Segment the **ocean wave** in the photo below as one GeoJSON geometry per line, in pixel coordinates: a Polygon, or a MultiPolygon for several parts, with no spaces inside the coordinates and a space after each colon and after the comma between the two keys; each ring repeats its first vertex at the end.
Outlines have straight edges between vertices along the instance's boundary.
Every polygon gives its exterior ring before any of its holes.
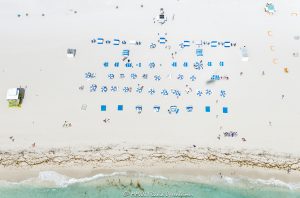
{"type": "Polygon", "coordinates": [[[300,188],[300,183],[288,183],[274,178],[266,179],[259,179],[261,178],[256,179],[245,177],[233,177],[216,175],[215,176],[211,176],[207,177],[203,176],[196,176],[197,180],[196,181],[200,183],[205,183],[213,185],[214,184],[227,185],[234,186],[247,187],[251,186],[256,187],[256,186],[263,187],[279,187],[292,190],[299,190],[300,188]]]}
{"type": "Polygon", "coordinates": [[[114,172],[110,174],[104,174],[100,173],[90,177],[78,178],[72,178],[54,171],[40,171],[37,177],[24,180],[20,182],[12,182],[1,180],[0,183],[1,186],[18,185],[22,184],[29,185],[38,185],[43,186],[45,185],[51,187],[67,187],[74,184],[80,183],[84,183],[96,180],[102,178],[106,177],[119,176],[125,176],[128,174],[125,172],[114,172]]]}
{"type": "Polygon", "coordinates": [[[267,180],[263,179],[248,179],[250,183],[257,185],[271,186],[278,187],[282,187],[287,188],[291,190],[296,190],[300,189],[300,183],[287,183],[277,179],[273,178],[267,180]]]}
{"type": "Polygon", "coordinates": [[[148,175],[148,177],[156,179],[167,180],[168,180],[168,178],[163,176],[155,175],[148,175]]]}
{"type": "Polygon", "coordinates": [[[45,181],[54,183],[57,187],[66,187],[73,184],[80,183],[84,183],[96,180],[101,178],[115,176],[124,176],[128,174],[125,172],[114,172],[110,174],[102,174],[102,173],[94,175],[95,176],[80,178],[72,178],[61,174],[54,171],[42,171],[44,172],[40,172],[38,177],[40,181],[45,181]]]}
{"type": "MultiPolygon", "coordinates": [[[[69,177],[65,175],[59,173],[55,171],[40,171],[37,177],[31,178],[18,182],[10,182],[2,180],[0,180],[0,186],[18,185],[22,184],[27,185],[48,186],[46,187],[59,187],[63,188],[79,183],[85,183],[97,180],[103,178],[107,177],[120,176],[128,176],[130,175],[126,172],[114,172],[110,174],[104,174],[100,173],[89,177],[77,178],[69,177]]],[[[163,176],[155,175],[148,175],[141,173],[139,173],[132,176],[145,177],[147,177],[153,179],[157,179],[165,180],[169,179],[163,176]]]]}
{"type": "Polygon", "coordinates": [[[274,178],[266,179],[259,179],[261,178],[254,179],[246,177],[233,177],[223,176],[223,178],[221,179],[219,179],[219,181],[223,181],[223,183],[230,185],[250,186],[254,186],[273,187],[279,187],[286,188],[292,190],[296,190],[300,189],[300,183],[288,183],[274,178]]]}
{"type": "MultiPolygon", "coordinates": [[[[147,175],[143,173],[137,173],[133,175],[129,174],[126,172],[114,172],[110,174],[104,174],[100,173],[89,177],[77,178],[69,177],[54,171],[40,171],[37,177],[24,180],[20,182],[11,182],[0,180],[0,186],[21,185],[19,184],[53,187],[64,188],[74,184],[91,182],[101,178],[117,176],[139,177],[143,177],[153,179],[167,180],[171,181],[170,179],[164,176],[156,175],[147,175]]],[[[254,186],[267,187],[279,187],[286,188],[292,190],[300,190],[300,183],[287,183],[277,179],[272,178],[270,179],[255,179],[243,177],[233,177],[216,175],[207,177],[203,176],[197,176],[194,182],[201,183],[207,183],[212,185],[217,184],[221,184],[233,186],[247,187],[251,186],[256,187],[254,186]]]]}

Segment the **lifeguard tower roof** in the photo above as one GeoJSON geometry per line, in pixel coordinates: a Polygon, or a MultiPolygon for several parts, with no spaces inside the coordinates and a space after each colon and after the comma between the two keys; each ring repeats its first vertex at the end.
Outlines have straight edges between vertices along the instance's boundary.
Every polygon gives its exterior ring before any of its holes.
{"type": "Polygon", "coordinates": [[[9,90],[8,88],[6,99],[9,100],[15,100],[19,99],[19,89],[17,88],[10,88],[9,90]]]}

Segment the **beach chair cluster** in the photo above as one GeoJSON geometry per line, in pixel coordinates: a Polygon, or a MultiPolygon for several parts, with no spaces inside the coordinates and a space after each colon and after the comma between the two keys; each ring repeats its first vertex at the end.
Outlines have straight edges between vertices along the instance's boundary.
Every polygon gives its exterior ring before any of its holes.
{"type": "Polygon", "coordinates": [[[90,92],[96,92],[97,90],[97,85],[96,84],[92,84],[91,86],[90,84],[90,92]]]}
{"type": "MultiPolygon", "coordinates": [[[[172,75],[170,74],[166,76],[163,76],[159,74],[155,74],[151,75],[147,73],[140,74],[134,73],[124,74],[126,73],[110,73],[106,75],[109,80],[118,79],[129,79],[136,80],[140,79],[145,80],[149,80],[160,81],[164,79],[169,80],[172,78],[172,75]]],[[[187,81],[188,80],[195,81],[197,78],[195,74],[192,74],[186,77],[187,81]]],[[[182,74],[180,73],[174,78],[180,80],[184,80],[185,78],[185,76],[182,74]]]]}
{"type": "MultiPolygon", "coordinates": [[[[209,41],[199,40],[201,41],[197,42],[190,40],[182,40],[184,41],[179,42],[179,47],[182,48],[187,48],[193,46],[191,45],[196,45],[198,48],[206,46],[214,48],[218,47],[222,47],[227,48],[234,47],[238,46],[236,42],[226,41],[219,41],[215,40],[209,41]]],[[[137,46],[142,45],[142,42],[137,40],[122,40],[117,38],[111,39],[105,39],[102,37],[98,37],[97,39],[93,39],[92,38],[91,43],[101,45],[105,45],[103,44],[110,45],[118,46],[121,45],[133,45],[137,46]]],[[[167,38],[163,36],[159,36],[158,43],[163,45],[167,43],[167,38]]],[[[151,42],[150,47],[151,48],[156,48],[156,44],[151,42]]],[[[198,50],[198,55],[200,56],[204,53],[199,53],[202,51],[201,50],[198,50]]]]}
{"type": "Polygon", "coordinates": [[[96,39],[92,39],[91,42],[92,43],[99,44],[97,45],[102,45],[107,44],[116,46],[121,45],[128,45],[126,44],[133,45],[141,45],[142,43],[141,41],[133,40],[125,41],[127,40],[121,40],[116,38],[111,40],[110,39],[106,39],[106,41],[104,38],[100,37],[96,39]]]}
{"type": "Polygon", "coordinates": [[[222,76],[215,74],[211,76],[211,80],[213,81],[220,80],[229,80],[229,77],[227,76],[222,76]]]}
{"type": "Polygon", "coordinates": [[[96,77],[96,74],[95,73],[87,72],[84,74],[86,79],[92,79],[96,77]]]}
{"type": "Polygon", "coordinates": [[[230,132],[226,132],[222,133],[224,134],[224,137],[237,137],[238,135],[238,133],[233,131],[228,131],[230,132]]]}
{"type": "MultiPolygon", "coordinates": [[[[176,61],[172,61],[170,64],[170,66],[175,68],[180,66],[183,67],[187,68],[189,67],[199,70],[203,69],[205,65],[206,66],[208,67],[217,66],[224,67],[225,65],[224,61],[219,61],[215,62],[211,61],[207,61],[205,64],[202,59],[198,61],[192,62],[185,61],[181,63],[180,63],[176,61]]],[[[151,69],[152,69],[156,68],[158,64],[153,61],[148,62],[150,63],[145,63],[143,64],[140,62],[135,63],[131,62],[127,62],[123,63],[121,62],[117,62],[109,63],[108,61],[104,61],[102,64],[104,68],[113,67],[120,68],[118,67],[133,68],[142,68],[147,67],[151,69]]],[[[123,50],[122,52],[122,56],[124,57],[128,57],[130,53],[130,51],[128,50],[123,50]]]]}
{"type": "Polygon", "coordinates": [[[76,49],[72,49],[71,48],[67,49],[67,57],[72,58],[74,58],[76,54],[76,49]]]}
{"type": "Polygon", "coordinates": [[[160,37],[158,42],[160,43],[158,44],[166,44],[167,40],[165,37],[160,37]]]}
{"type": "Polygon", "coordinates": [[[191,41],[189,40],[185,40],[178,45],[182,48],[190,47],[191,45],[191,41]]]}
{"type": "MultiPolygon", "coordinates": [[[[199,108],[194,107],[193,105],[189,105],[180,107],[176,105],[172,105],[165,107],[158,105],[154,105],[151,107],[153,112],[166,112],[169,114],[179,114],[180,112],[184,112],[191,113],[197,111],[198,109],[200,113],[202,109],[203,112],[210,113],[211,111],[211,106],[197,107],[199,108]]],[[[119,104],[111,108],[108,108],[108,105],[102,104],[100,107],[100,111],[102,112],[106,112],[110,110],[122,112],[125,109],[123,104],[119,104]]],[[[136,105],[136,106],[128,108],[127,109],[127,110],[134,109],[138,114],[142,113],[144,109],[143,105],[136,105]]],[[[224,114],[228,114],[228,107],[222,107],[222,113],[224,114]]],[[[238,135],[236,133],[226,132],[226,135],[233,137],[238,135]]]]}
{"type": "MultiPolygon", "coordinates": [[[[235,47],[237,46],[237,43],[229,41],[215,41],[217,40],[209,41],[205,41],[201,40],[200,42],[197,42],[189,40],[184,40],[178,43],[179,47],[183,49],[183,48],[187,48],[192,46],[196,46],[198,48],[196,51],[197,56],[203,56],[203,47],[207,46],[213,48],[220,47],[218,46],[226,48],[235,47]]],[[[158,42],[158,43],[163,45],[167,43],[167,41],[168,41],[166,37],[159,37],[158,42]]],[[[152,42],[149,47],[152,48],[150,49],[156,48],[156,44],[152,42]]]]}
{"type": "Polygon", "coordinates": [[[199,70],[203,69],[204,65],[209,66],[207,67],[211,67],[215,65],[222,67],[225,65],[224,62],[225,61],[220,61],[216,63],[215,63],[211,61],[207,61],[205,64],[201,59],[200,61],[196,61],[192,63],[194,64],[188,63],[190,62],[184,61],[184,62],[180,64],[176,61],[173,61],[171,64],[172,67],[176,67],[181,65],[186,68],[191,66],[192,67],[197,70],[199,70]]]}
{"type": "MultiPolygon", "coordinates": [[[[203,47],[207,46],[213,48],[220,47],[218,46],[226,48],[235,47],[237,46],[237,43],[229,41],[214,41],[216,40],[210,41],[203,41],[197,42],[189,40],[184,40],[180,42],[178,44],[180,48],[187,48],[192,46],[196,46],[198,48],[197,51],[197,56],[203,56],[203,47]]],[[[167,39],[166,37],[159,37],[158,42],[160,44],[166,44],[168,40],[167,39]]],[[[156,44],[152,42],[150,45],[150,48],[156,48],[156,44]]]]}
{"type": "Polygon", "coordinates": [[[218,40],[206,41],[201,40],[198,42],[194,42],[196,46],[200,48],[201,47],[207,46],[213,48],[220,47],[218,46],[226,48],[235,47],[237,46],[237,43],[229,41],[216,41],[218,40]]]}
{"type": "MultiPolygon", "coordinates": [[[[196,89],[195,91],[188,85],[187,84],[184,90],[180,89],[175,89],[159,88],[161,89],[153,88],[144,88],[146,87],[138,83],[138,85],[134,87],[130,86],[122,86],[122,87],[114,85],[108,86],[104,85],[100,86],[100,92],[105,94],[106,93],[113,93],[120,92],[124,94],[136,93],[137,95],[146,94],[150,96],[158,95],[165,96],[174,96],[178,98],[184,95],[188,95],[192,96],[193,95],[197,97],[212,96],[217,93],[221,98],[226,98],[227,94],[226,90],[222,89],[217,91],[216,90],[208,89],[196,89]]],[[[90,92],[96,92],[97,90],[97,85],[93,83],[90,87],[90,92]]]]}
{"type": "MultiPolygon", "coordinates": [[[[147,73],[140,74],[134,73],[124,74],[126,73],[108,73],[106,78],[113,81],[115,79],[120,79],[143,80],[152,80],[158,82],[162,80],[171,80],[173,79],[183,81],[189,81],[194,82],[198,79],[199,79],[196,74],[185,75],[181,73],[177,74],[169,74],[165,76],[163,76],[159,74],[155,74],[151,75],[147,73]]],[[[211,80],[229,80],[229,77],[225,76],[217,75],[218,74],[214,74],[211,76],[211,80]]]]}

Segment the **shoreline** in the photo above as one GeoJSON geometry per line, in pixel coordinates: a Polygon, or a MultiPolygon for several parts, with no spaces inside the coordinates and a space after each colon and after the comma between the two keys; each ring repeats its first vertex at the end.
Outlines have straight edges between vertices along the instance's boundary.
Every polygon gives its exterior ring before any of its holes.
{"type": "Polygon", "coordinates": [[[249,168],[245,167],[237,169],[233,166],[222,166],[219,164],[203,164],[199,167],[185,167],[181,166],[169,168],[165,167],[158,167],[140,168],[136,167],[117,169],[105,169],[81,167],[68,168],[38,169],[32,169],[24,171],[23,169],[11,169],[9,170],[0,168],[0,174],[5,177],[0,179],[1,182],[0,189],[3,184],[10,184],[17,185],[19,184],[40,187],[53,188],[58,188],[67,187],[71,185],[83,183],[98,184],[105,184],[106,182],[118,180],[128,184],[130,180],[144,185],[150,182],[156,182],[159,180],[167,182],[183,182],[213,186],[225,186],[237,188],[246,188],[258,186],[265,188],[278,188],[284,190],[292,190],[296,192],[300,191],[299,175],[296,173],[289,174],[276,170],[269,170],[258,168],[249,168]],[[220,178],[220,172],[222,175],[220,178]]]}
{"type": "Polygon", "coordinates": [[[197,182],[202,179],[206,180],[213,177],[221,177],[259,179],[267,180],[272,179],[279,180],[286,183],[299,183],[300,179],[299,173],[300,169],[299,157],[281,154],[269,153],[265,151],[236,151],[232,150],[222,151],[209,148],[202,148],[184,147],[180,148],[147,146],[109,146],[79,150],[65,149],[33,150],[11,151],[1,152],[0,157],[0,162],[1,166],[0,171],[0,181],[19,182],[31,178],[37,177],[39,172],[48,171],[54,171],[60,174],[73,178],[80,178],[91,177],[98,174],[109,174],[115,172],[140,173],[147,175],[153,175],[166,177],[172,180],[190,181],[197,182]]]}

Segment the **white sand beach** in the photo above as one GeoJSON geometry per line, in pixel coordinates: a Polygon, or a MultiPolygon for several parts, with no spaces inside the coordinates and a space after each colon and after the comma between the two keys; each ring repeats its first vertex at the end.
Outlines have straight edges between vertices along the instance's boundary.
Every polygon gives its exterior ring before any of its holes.
{"type": "MultiPolygon", "coordinates": [[[[5,152],[40,152],[53,149],[85,149],[113,145],[141,146],[150,144],[153,148],[167,146],[175,150],[184,147],[208,148],[250,152],[254,150],[273,154],[282,153],[286,156],[292,155],[296,162],[295,171],[299,171],[300,108],[299,104],[300,44],[300,4],[298,0],[283,1],[273,0],[276,12],[270,15],[263,10],[267,1],[169,0],[133,0],[129,1],[113,0],[75,0],[71,1],[31,0],[23,1],[9,0],[0,0],[0,123],[0,148],[2,160],[5,152]],[[25,89],[25,96],[21,108],[9,108],[6,99],[6,90],[21,87],[25,89]],[[164,89],[180,89],[182,93],[179,98],[171,94],[164,96],[160,93],[164,89]],[[118,92],[101,93],[101,86],[107,86],[109,90],[112,85],[118,86],[118,92]],[[162,25],[155,19],[160,13],[162,7],[167,21],[162,25]],[[241,50],[245,45],[249,55],[249,61],[242,61],[241,50]],[[167,110],[171,105],[177,105],[180,110],[178,114],[169,114],[167,110]],[[125,40],[127,44],[106,44],[105,41],[114,39],[125,40]],[[203,60],[203,70],[194,70],[193,63],[203,60]],[[213,74],[226,78],[207,84],[213,74]],[[131,50],[128,59],[122,62],[122,50],[131,50]],[[67,52],[69,48],[77,50],[74,58],[67,58],[67,52]],[[85,79],[86,72],[96,73],[96,77],[92,79],[85,79]],[[129,58],[134,67],[128,69],[123,65],[129,58]],[[144,93],[135,93],[139,84],[145,87],[144,93]],[[135,105],[143,105],[143,111],[139,115],[135,109],[135,105]],[[104,45],[90,42],[99,38],[104,38],[104,45]],[[185,40],[190,41],[190,46],[181,48],[180,44],[185,40]],[[123,93],[124,86],[132,87],[132,93],[123,93]],[[236,132],[236,137],[225,137],[225,132],[236,132]],[[158,43],[160,36],[167,39],[166,45],[158,43]],[[153,112],[153,105],[160,105],[161,112],[153,112]],[[129,40],[140,41],[142,45],[130,45],[129,40]],[[224,48],[226,40],[237,45],[224,48]],[[196,56],[196,49],[203,49],[203,56],[196,56]],[[193,105],[193,112],[186,112],[185,106],[193,105]],[[92,84],[97,84],[97,91],[89,92],[92,84]],[[211,46],[213,41],[223,42],[215,48],[211,46]],[[155,69],[149,69],[149,62],[155,62],[155,69]],[[226,97],[220,97],[220,90],[226,90],[226,97]],[[147,92],[152,88],[157,91],[153,96],[147,92]],[[129,77],[134,72],[139,76],[134,80],[129,77]],[[149,74],[149,80],[141,79],[143,74],[149,74]],[[161,81],[154,81],[154,75],[160,75],[161,81]],[[101,104],[108,106],[105,112],[100,109],[101,104]],[[123,111],[116,111],[119,104],[123,105],[123,111]],[[175,69],[170,64],[175,61],[179,64],[175,69]],[[112,73],[117,77],[112,80],[107,77],[112,73]],[[118,77],[122,72],[126,75],[125,80],[118,77]],[[185,75],[182,81],[177,79],[179,74],[185,75]],[[114,67],[114,62],[120,62],[120,68],[114,67]],[[71,123],[71,127],[63,127],[65,122],[71,123]],[[156,44],[156,48],[150,49],[151,42],[156,44]],[[210,106],[210,112],[205,112],[205,106],[210,106]],[[194,81],[189,80],[192,75],[198,78],[194,81]],[[223,107],[229,108],[227,113],[222,112],[223,107]],[[182,66],[184,62],[190,63],[187,68],[182,66]],[[201,97],[196,94],[200,90],[204,93],[201,97]],[[203,41],[211,44],[195,45],[203,41]],[[104,62],[109,62],[108,68],[103,66],[104,62]],[[139,63],[143,63],[141,68],[135,67],[139,63]],[[212,91],[211,95],[205,93],[208,89],[212,91]],[[224,62],[224,66],[219,66],[220,61],[224,62]],[[82,110],[82,105],[86,105],[86,110],[82,110]],[[185,92],[187,88],[191,88],[189,93],[185,92]],[[206,65],[211,61],[213,66],[206,65]]],[[[94,168],[103,168],[99,164],[94,168]]],[[[287,168],[283,166],[284,175],[287,168]]]]}

